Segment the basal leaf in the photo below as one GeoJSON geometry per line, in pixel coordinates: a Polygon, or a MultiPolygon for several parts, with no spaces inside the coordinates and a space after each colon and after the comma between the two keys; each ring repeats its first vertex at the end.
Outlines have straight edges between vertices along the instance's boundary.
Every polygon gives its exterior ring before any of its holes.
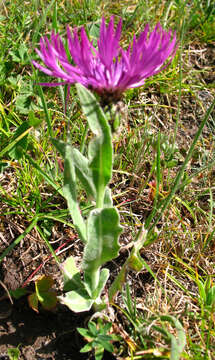
{"type": "Polygon", "coordinates": [[[65,296],[59,296],[58,298],[60,301],[62,303],[69,307],[69,309],[75,312],[81,312],[90,310],[90,309],[93,304],[94,300],[90,298],[87,292],[84,288],[82,288],[75,291],[71,291],[66,293],[65,296]]]}
{"type": "Polygon", "coordinates": [[[57,304],[57,298],[56,293],[51,291],[46,291],[48,292],[40,292],[40,299],[39,299],[43,308],[46,310],[50,310],[55,308],[57,304]]]}
{"type": "Polygon", "coordinates": [[[21,297],[26,295],[29,291],[25,288],[18,288],[14,290],[10,290],[9,292],[12,297],[16,299],[22,298],[21,297]]]}
{"type": "Polygon", "coordinates": [[[50,290],[50,289],[53,285],[54,284],[54,280],[49,276],[46,276],[44,275],[42,276],[38,279],[36,280],[35,285],[36,293],[39,294],[41,293],[39,292],[42,292],[50,290]]]}
{"type": "Polygon", "coordinates": [[[28,296],[28,301],[29,305],[32,309],[38,313],[39,312],[38,307],[38,298],[36,293],[34,293],[28,296]]]}

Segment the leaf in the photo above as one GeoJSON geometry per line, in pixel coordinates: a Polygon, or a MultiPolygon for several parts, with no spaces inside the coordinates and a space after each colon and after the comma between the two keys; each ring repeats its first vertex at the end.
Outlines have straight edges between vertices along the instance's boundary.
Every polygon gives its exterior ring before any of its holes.
{"type": "Polygon", "coordinates": [[[77,177],[78,177],[82,184],[88,196],[90,196],[96,199],[96,192],[95,187],[92,180],[92,173],[90,168],[89,167],[89,163],[88,159],[81,154],[77,149],[73,149],[72,153],[73,155],[73,160],[77,177]]]}
{"type": "Polygon", "coordinates": [[[35,112],[32,110],[30,110],[28,114],[28,121],[29,125],[35,128],[36,128],[42,123],[42,119],[40,119],[35,116],[35,112]]]}
{"type": "Polygon", "coordinates": [[[98,335],[99,331],[98,331],[95,323],[91,321],[89,321],[88,326],[90,333],[92,334],[93,338],[98,335]]]}
{"type": "Polygon", "coordinates": [[[16,348],[10,348],[7,350],[8,356],[10,360],[17,360],[19,359],[20,351],[18,347],[16,348]]]}
{"type": "Polygon", "coordinates": [[[104,207],[113,207],[113,202],[110,188],[108,187],[107,186],[105,190],[104,201],[104,207]]]}
{"type": "Polygon", "coordinates": [[[47,292],[40,292],[40,297],[39,299],[43,308],[46,310],[51,310],[55,308],[57,304],[57,297],[55,292],[52,292],[51,290],[47,292]]]}
{"type": "Polygon", "coordinates": [[[102,360],[103,357],[104,349],[102,346],[103,345],[98,345],[95,349],[95,360],[102,360]]]}
{"type": "Polygon", "coordinates": [[[114,298],[118,292],[119,291],[123,288],[122,287],[126,280],[126,274],[128,269],[127,262],[127,260],[123,265],[119,273],[115,278],[109,289],[108,294],[109,302],[111,303],[114,299],[114,298]]]}
{"type": "Polygon", "coordinates": [[[103,268],[100,273],[99,281],[98,286],[95,292],[94,297],[96,298],[100,298],[102,292],[107,281],[109,277],[109,270],[105,268],[103,268]]]}
{"type": "Polygon", "coordinates": [[[94,301],[94,300],[90,298],[87,292],[84,288],[81,288],[75,291],[71,291],[66,293],[65,296],[59,296],[58,298],[60,301],[62,303],[69,307],[69,309],[75,312],[81,312],[90,310],[91,307],[94,301]]]}
{"type": "Polygon", "coordinates": [[[9,292],[12,297],[16,299],[22,298],[21,297],[26,295],[28,292],[28,290],[24,288],[18,288],[14,290],[10,290],[9,292]]]}
{"type": "Polygon", "coordinates": [[[206,304],[207,306],[211,306],[215,304],[215,286],[214,286],[208,291],[206,299],[206,304]]]}
{"type": "Polygon", "coordinates": [[[91,351],[92,349],[91,343],[88,343],[90,344],[86,344],[82,349],[81,347],[80,353],[85,353],[91,351]]]}
{"type": "Polygon", "coordinates": [[[88,329],[82,328],[77,328],[77,330],[83,337],[87,338],[92,339],[91,333],[90,333],[88,329]]]}
{"type": "Polygon", "coordinates": [[[103,348],[107,351],[112,353],[114,350],[114,349],[113,345],[108,341],[112,340],[111,336],[105,335],[100,335],[99,338],[99,342],[103,348]]]}
{"type": "Polygon", "coordinates": [[[169,337],[171,341],[171,351],[170,360],[180,360],[180,355],[182,352],[186,344],[186,335],[184,330],[181,324],[177,319],[172,316],[166,315],[162,316],[160,316],[161,321],[167,321],[171,323],[173,323],[176,328],[177,332],[177,337],[168,332],[167,332],[169,337]]]}
{"type": "Polygon", "coordinates": [[[49,276],[46,276],[44,275],[42,276],[38,279],[37,280],[35,283],[36,293],[38,294],[38,298],[40,293],[40,292],[44,292],[50,290],[50,289],[53,285],[54,284],[54,280],[49,276]]]}
{"type": "Polygon", "coordinates": [[[38,298],[36,293],[34,293],[28,296],[28,301],[29,305],[32,309],[38,313],[39,313],[38,306],[38,298]]]}
{"type": "Polygon", "coordinates": [[[88,25],[90,38],[92,38],[92,37],[96,39],[100,38],[99,37],[100,31],[101,22],[99,19],[98,21],[90,23],[88,25]]]}
{"type": "Polygon", "coordinates": [[[82,241],[86,244],[86,226],[81,214],[78,204],[77,198],[76,187],[76,177],[74,164],[72,158],[73,150],[70,144],[67,144],[61,141],[56,140],[52,138],[52,142],[59,152],[60,152],[64,159],[64,185],[63,189],[64,195],[67,200],[69,210],[75,226],[77,230],[82,241]]]}
{"type": "Polygon", "coordinates": [[[118,211],[114,208],[105,208],[103,209],[98,209],[92,210],[89,216],[87,223],[87,244],[85,247],[82,266],[85,271],[89,271],[97,269],[102,265],[107,262],[118,256],[118,251],[120,247],[118,243],[118,238],[121,232],[122,232],[122,228],[119,224],[119,216],[118,211]]]}
{"type": "Polygon", "coordinates": [[[98,285],[99,279],[98,275],[95,274],[99,271],[100,266],[118,256],[118,252],[120,247],[118,241],[119,236],[122,231],[122,228],[119,224],[119,216],[118,211],[114,208],[105,208],[103,209],[98,209],[92,210],[88,218],[87,223],[87,243],[84,250],[83,258],[82,267],[85,273],[85,281],[88,285],[92,292],[92,296],[94,296],[93,293],[98,285]],[[97,279],[95,282],[96,275],[97,279]]]}
{"type": "Polygon", "coordinates": [[[92,178],[96,189],[97,195],[97,207],[102,207],[104,198],[104,193],[106,185],[108,184],[111,178],[112,174],[112,149],[111,132],[110,127],[103,111],[97,102],[93,94],[88,90],[78,83],[76,86],[82,107],[84,113],[85,113],[89,126],[91,130],[95,135],[94,139],[90,143],[88,149],[88,156],[90,164],[90,168],[92,171],[92,178]]]}
{"type": "Polygon", "coordinates": [[[77,177],[78,177],[84,188],[84,189],[89,197],[90,196],[94,198],[96,198],[96,193],[94,185],[92,181],[92,173],[89,167],[89,163],[88,159],[81,154],[78,150],[72,147],[72,145],[52,138],[52,142],[57,149],[61,154],[64,159],[65,155],[65,150],[66,146],[70,147],[71,155],[71,159],[75,168],[75,172],[77,177]]]}
{"type": "Polygon", "coordinates": [[[27,150],[28,142],[28,130],[30,127],[29,123],[26,121],[25,121],[18,127],[12,140],[13,143],[14,141],[14,145],[8,152],[9,156],[13,159],[19,160],[26,151],[27,150]],[[20,138],[20,140],[17,139],[20,138]],[[23,138],[22,136],[23,134],[23,138]]]}
{"type": "Polygon", "coordinates": [[[66,261],[62,264],[62,268],[64,279],[64,291],[66,291],[66,292],[74,290],[80,288],[81,282],[80,272],[79,271],[75,264],[75,261],[73,257],[71,256],[66,259],[66,261]]]}
{"type": "Polygon", "coordinates": [[[44,275],[38,279],[35,283],[36,295],[37,297],[44,309],[49,310],[50,310],[56,307],[57,301],[57,297],[55,292],[51,290],[52,287],[54,283],[54,281],[50,276],[46,276],[44,275]]]}
{"type": "Polygon", "coordinates": [[[26,115],[28,115],[29,111],[34,111],[39,109],[36,104],[35,105],[32,98],[32,94],[22,93],[16,97],[15,106],[16,106],[16,110],[20,113],[26,115]]]}

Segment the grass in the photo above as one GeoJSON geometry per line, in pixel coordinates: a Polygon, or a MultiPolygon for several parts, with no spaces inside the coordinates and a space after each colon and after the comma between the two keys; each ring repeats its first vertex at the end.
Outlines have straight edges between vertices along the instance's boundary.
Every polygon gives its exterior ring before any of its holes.
{"type": "MultiPolygon", "coordinates": [[[[128,113],[127,122],[115,142],[114,178],[112,184],[112,189],[125,231],[122,240],[122,249],[126,250],[133,234],[137,233],[142,222],[154,231],[157,240],[142,250],[142,254],[151,272],[147,268],[137,275],[131,271],[128,275],[129,288],[125,288],[125,293],[118,296],[113,305],[115,315],[111,318],[113,331],[121,337],[118,357],[125,359],[165,359],[171,356],[168,349],[172,349],[178,326],[171,317],[179,319],[183,326],[186,336],[186,346],[181,359],[214,359],[215,345],[214,311],[215,303],[214,279],[215,193],[214,170],[215,132],[214,109],[205,117],[214,97],[214,45],[215,37],[214,16],[215,12],[213,1],[135,1],[112,2],[102,1],[50,1],[34,0],[30,8],[25,1],[16,0],[9,3],[3,0],[0,19],[0,171],[1,228],[4,233],[4,219],[10,217],[24,231],[7,247],[2,243],[1,261],[38,224],[43,238],[51,240],[51,232],[57,222],[61,234],[70,222],[61,190],[62,180],[61,162],[50,141],[50,136],[65,139],[69,130],[74,144],[83,148],[85,123],[74,89],[72,89],[67,114],[64,113],[64,88],[39,88],[35,83],[47,81],[47,76],[32,69],[30,59],[36,58],[34,50],[41,36],[55,28],[64,36],[66,23],[73,27],[85,25],[90,35],[95,37],[98,27],[92,27],[104,14],[107,18],[112,14],[123,17],[123,45],[127,45],[134,33],[139,33],[147,21],[153,26],[159,21],[164,27],[176,29],[180,43],[177,55],[172,63],[166,70],[147,80],[144,87],[127,91],[124,98],[128,113]],[[202,123],[202,135],[194,140],[202,123]],[[42,106],[45,102],[46,111],[42,106]]],[[[116,273],[120,266],[116,261],[116,273]]]]}

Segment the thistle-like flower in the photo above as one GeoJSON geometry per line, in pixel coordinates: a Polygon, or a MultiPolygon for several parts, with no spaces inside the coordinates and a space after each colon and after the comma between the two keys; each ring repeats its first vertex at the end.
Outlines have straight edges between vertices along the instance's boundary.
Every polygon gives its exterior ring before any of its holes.
{"type": "Polygon", "coordinates": [[[108,103],[120,100],[122,92],[129,88],[141,87],[144,83],[145,79],[163,70],[171,61],[175,53],[177,47],[176,34],[171,31],[166,32],[158,22],[154,29],[150,34],[148,23],[137,40],[135,35],[127,50],[123,50],[119,44],[122,25],[122,19],[119,22],[115,31],[114,28],[114,17],[112,16],[108,25],[106,26],[104,18],[102,18],[99,39],[95,48],[89,40],[83,27],[81,29],[79,34],[76,28],[72,34],[68,26],[67,33],[68,48],[72,62],[69,59],[61,37],[53,32],[49,40],[46,36],[40,39],[40,50],[36,49],[37,53],[42,60],[45,66],[41,65],[37,61],[32,61],[35,67],[39,69],[48,75],[62,79],[62,83],[45,83],[44,85],[52,86],[64,84],[69,84],[80,83],[100,95],[103,103],[108,103]],[[164,64],[168,58],[167,64],[164,64]]]}

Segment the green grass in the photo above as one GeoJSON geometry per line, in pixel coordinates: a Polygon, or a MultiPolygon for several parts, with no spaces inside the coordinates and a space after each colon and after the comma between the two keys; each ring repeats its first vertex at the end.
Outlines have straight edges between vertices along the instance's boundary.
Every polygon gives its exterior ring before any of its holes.
{"type": "MultiPolygon", "coordinates": [[[[62,177],[61,160],[54,150],[49,135],[65,140],[69,130],[73,144],[84,149],[84,142],[90,140],[84,136],[86,122],[82,113],[74,88],[72,88],[67,113],[64,113],[64,88],[43,88],[41,93],[36,83],[47,81],[48,77],[32,68],[31,59],[37,57],[34,51],[41,36],[50,33],[52,29],[58,30],[64,37],[67,23],[72,27],[85,25],[90,35],[94,35],[93,23],[99,21],[103,14],[108,18],[111,14],[123,17],[123,33],[122,42],[125,47],[134,34],[139,33],[148,21],[153,27],[159,20],[163,26],[176,30],[180,42],[176,57],[166,70],[147,80],[144,87],[126,91],[124,98],[128,113],[127,122],[115,141],[114,177],[112,183],[112,191],[121,215],[121,222],[125,227],[125,234],[122,239],[122,249],[131,242],[131,235],[136,234],[142,222],[155,231],[157,240],[141,251],[156,280],[144,280],[149,274],[147,268],[139,274],[129,273],[130,294],[127,287],[123,296],[119,294],[113,306],[116,314],[112,321],[114,331],[121,337],[119,358],[130,359],[168,359],[172,341],[170,334],[177,335],[175,323],[168,316],[179,319],[185,331],[187,344],[181,359],[213,359],[215,351],[215,334],[214,319],[215,297],[214,290],[215,185],[214,176],[215,130],[214,109],[209,115],[201,135],[194,144],[195,136],[214,98],[214,48],[215,34],[214,19],[215,11],[213,1],[156,1],[93,1],[50,1],[34,0],[30,8],[25,1],[16,0],[11,2],[4,1],[0,16],[0,185],[1,219],[16,215],[19,226],[26,232],[21,235],[2,253],[1,260],[37,225],[46,239],[50,240],[52,228],[57,224],[69,225],[69,218],[61,191],[62,177]],[[188,159],[188,152],[193,143],[193,147],[188,159]],[[122,328],[118,327],[120,317],[122,328]]],[[[87,205],[83,196],[83,207],[87,205]]]]}

